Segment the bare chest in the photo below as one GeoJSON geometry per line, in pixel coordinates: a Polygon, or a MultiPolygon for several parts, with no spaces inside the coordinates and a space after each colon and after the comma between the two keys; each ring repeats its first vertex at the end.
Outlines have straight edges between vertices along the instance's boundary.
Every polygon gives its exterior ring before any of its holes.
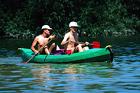
{"type": "Polygon", "coordinates": [[[69,34],[69,40],[76,42],[78,41],[78,38],[76,34],[69,34]]]}
{"type": "Polygon", "coordinates": [[[38,41],[39,45],[43,45],[48,42],[48,38],[40,37],[39,36],[38,41]]]}

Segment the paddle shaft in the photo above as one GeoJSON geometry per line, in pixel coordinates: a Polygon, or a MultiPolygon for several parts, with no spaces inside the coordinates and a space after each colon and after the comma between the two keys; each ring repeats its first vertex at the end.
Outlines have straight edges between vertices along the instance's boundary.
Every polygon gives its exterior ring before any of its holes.
{"type": "Polygon", "coordinates": [[[53,39],[49,39],[51,40],[49,41],[42,46],[38,51],[38,52],[33,55],[30,59],[25,62],[26,63],[30,62],[36,55],[38,55],[39,52],[49,43],[51,43],[49,42],[53,39]]]}
{"type": "Polygon", "coordinates": [[[29,62],[39,53],[35,53],[28,61],[24,62],[25,63],[27,64],[29,62]]]}
{"type": "Polygon", "coordinates": [[[80,44],[91,45],[97,45],[92,43],[87,44],[82,42],[81,44],[81,42],[76,44],[80,44]]]}

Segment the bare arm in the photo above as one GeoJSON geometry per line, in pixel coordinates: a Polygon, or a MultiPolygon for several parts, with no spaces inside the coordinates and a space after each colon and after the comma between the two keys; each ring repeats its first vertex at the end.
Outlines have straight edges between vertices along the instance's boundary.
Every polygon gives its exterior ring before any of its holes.
{"type": "Polygon", "coordinates": [[[64,38],[61,43],[61,45],[64,45],[68,43],[67,39],[69,38],[67,33],[64,37],[64,38]]]}
{"type": "Polygon", "coordinates": [[[55,35],[50,35],[48,39],[54,39],[55,37],[55,35]]]}
{"type": "Polygon", "coordinates": [[[35,49],[35,47],[38,41],[38,40],[37,36],[32,43],[31,48],[33,52],[38,53],[38,50],[35,49]]]}

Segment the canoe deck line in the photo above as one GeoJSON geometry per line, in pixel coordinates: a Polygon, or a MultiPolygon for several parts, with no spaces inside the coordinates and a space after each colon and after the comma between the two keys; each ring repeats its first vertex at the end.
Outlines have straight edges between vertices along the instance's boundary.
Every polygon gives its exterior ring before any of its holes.
{"type": "MultiPolygon", "coordinates": [[[[92,49],[86,50],[82,52],[74,53],[69,55],[67,54],[51,55],[39,54],[34,57],[30,62],[37,63],[71,63],[86,62],[99,62],[112,61],[113,59],[114,58],[110,55],[112,54],[110,50],[107,48],[94,48],[92,49]]],[[[19,48],[20,53],[23,60],[24,61],[26,61],[30,59],[34,54],[32,50],[27,48],[19,48]]]]}

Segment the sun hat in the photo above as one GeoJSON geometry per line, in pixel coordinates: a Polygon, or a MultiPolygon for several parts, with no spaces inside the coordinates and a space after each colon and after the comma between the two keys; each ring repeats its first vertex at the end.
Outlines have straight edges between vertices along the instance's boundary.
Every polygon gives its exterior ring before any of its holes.
{"type": "Polygon", "coordinates": [[[72,22],[69,23],[69,27],[79,27],[77,23],[77,22],[72,21],[72,22]]]}
{"type": "Polygon", "coordinates": [[[41,29],[47,29],[52,30],[52,27],[51,29],[49,25],[43,25],[41,29]]]}

